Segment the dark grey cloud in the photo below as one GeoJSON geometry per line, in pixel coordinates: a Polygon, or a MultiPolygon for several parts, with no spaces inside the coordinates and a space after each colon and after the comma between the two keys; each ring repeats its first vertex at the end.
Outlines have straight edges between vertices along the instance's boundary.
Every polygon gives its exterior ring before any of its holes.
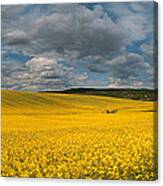
{"type": "Polygon", "coordinates": [[[113,4],[113,6],[107,6],[108,13],[109,12],[115,14],[117,17],[116,23],[120,26],[120,28],[124,30],[124,31],[128,36],[128,42],[129,42],[146,39],[147,35],[152,34],[153,32],[153,9],[154,5],[152,1],[150,2],[138,2],[113,4]]]}
{"type": "Polygon", "coordinates": [[[6,44],[11,45],[16,45],[14,46],[19,45],[23,45],[24,47],[24,44],[28,44],[28,43],[30,40],[29,36],[28,35],[28,34],[21,30],[15,30],[15,31],[8,33],[4,39],[6,40],[6,44]]]}
{"type": "Polygon", "coordinates": [[[14,61],[7,63],[3,57],[2,62],[2,85],[10,88],[27,90],[26,89],[36,90],[47,89],[62,89],[75,86],[98,86],[103,83],[99,77],[107,76],[108,81],[104,83],[110,86],[131,86],[135,87],[152,86],[150,81],[153,76],[153,70],[151,58],[152,54],[152,40],[147,43],[141,44],[140,49],[141,53],[133,53],[127,51],[127,47],[135,42],[145,40],[147,36],[152,35],[153,29],[152,23],[153,21],[151,10],[147,10],[145,4],[141,3],[128,3],[128,6],[124,3],[112,3],[112,6],[96,5],[91,9],[85,6],[78,4],[37,5],[28,5],[2,6],[2,50],[4,54],[10,52],[32,56],[32,59],[22,64],[14,61]],[[91,79],[88,73],[96,74],[98,78],[91,79]],[[63,59],[68,65],[60,63],[63,59]],[[145,61],[146,58],[150,59],[149,62],[145,61]],[[112,15],[115,15],[114,20],[112,15]]]}
{"type": "Polygon", "coordinates": [[[121,55],[109,60],[102,61],[103,59],[99,57],[85,64],[90,71],[93,72],[100,73],[104,73],[108,74],[109,82],[108,84],[110,84],[109,86],[117,87],[121,87],[125,86],[125,87],[129,86],[130,87],[143,87],[146,83],[150,84],[150,79],[153,75],[153,66],[152,66],[143,60],[145,59],[140,55],[135,53],[126,53],[128,54],[121,55]]]}
{"type": "MultiPolygon", "coordinates": [[[[93,11],[83,6],[70,4],[65,6],[63,5],[57,5],[57,11],[48,15],[37,17],[35,15],[23,14],[23,16],[19,16],[15,21],[14,26],[10,23],[4,23],[5,32],[3,33],[5,40],[4,38],[3,44],[9,44],[8,46],[10,49],[10,44],[15,45],[14,50],[20,50],[19,46],[16,44],[25,44],[21,50],[32,55],[38,54],[42,54],[51,51],[63,54],[64,55],[65,51],[77,51],[79,55],[78,57],[81,58],[90,55],[99,55],[104,56],[113,55],[118,52],[122,49],[122,44],[124,43],[125,35],[119,27],[107,16],[106,17],[101,5],[97,5],[93,11]]],[[[19,8],[14,7],[19,10],[19,8]]]]}

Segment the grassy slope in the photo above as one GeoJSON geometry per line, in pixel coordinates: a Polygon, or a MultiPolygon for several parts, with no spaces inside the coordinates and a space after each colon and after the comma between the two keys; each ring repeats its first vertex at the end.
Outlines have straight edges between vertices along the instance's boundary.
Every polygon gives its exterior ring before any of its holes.
{"type": "Polygon", "coordinates": [[[34,114],[57,114],[82,113],[99,113],[107,111],[105,110],[110,110],[110,111],[115,109],[119,111],[117,112],[124,111],[130,109],[135,109],[133,110],[140,109],[144,110],[152,109],[153,103],[154,102],[149,102],[129,100],[117,98],[98,96],[71,94],[53,93],[49,93],[43,94],[45,93],[23,92],[12,91],[6,90],[2,90],[2,113],[5,114],[25,114],[29,113],[34,114]]]}

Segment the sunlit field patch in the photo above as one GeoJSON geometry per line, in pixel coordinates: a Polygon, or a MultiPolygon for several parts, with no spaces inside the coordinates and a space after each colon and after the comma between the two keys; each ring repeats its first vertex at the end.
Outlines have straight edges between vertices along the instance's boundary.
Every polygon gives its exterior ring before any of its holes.
{"type": "Polygon", "coordinates": [[[76,95],[66,94],[18,92],[14,91],[2,91],[2,176],[31,177],[65,178],[104,179],[112,179],[153,180],[157,178],[156,156],[154,138],[154,127],[153,117],[155,113],[153,110],[154,102],[137,101],[107,97],[97,96],[76,95]]]}

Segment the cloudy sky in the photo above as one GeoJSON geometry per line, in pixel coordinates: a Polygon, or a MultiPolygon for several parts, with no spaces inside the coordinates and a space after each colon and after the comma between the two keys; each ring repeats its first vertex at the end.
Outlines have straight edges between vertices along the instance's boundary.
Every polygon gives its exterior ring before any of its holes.
{"type": "Polygon", "coordinates": [[[73,4],[29,5],[3,5],[1,9],[2,25],[1,34],[2,32],[2,88],[6,89],[27,90],[37,91],[44,90],[61,90],[76,87],[83,87],[106,88],[114,87],[123,88],[129,87],[140,88],[153,88],[153,66],[155,62],[153,58],[153,48],[154,44],[153,35],[153,21],[154,23],[153,15],[154,5],[152,1],[151,2],[105,3],[73,4]]]}

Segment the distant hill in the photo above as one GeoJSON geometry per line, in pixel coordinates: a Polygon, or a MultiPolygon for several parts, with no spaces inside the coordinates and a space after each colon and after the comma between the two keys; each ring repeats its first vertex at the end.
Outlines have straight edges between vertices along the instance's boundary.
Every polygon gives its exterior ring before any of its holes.
{"type": "Polygon", "coordinates": [[[25,91],[5,90],[1,90],[2,100],[2,113],[5,114],[29,115],[63,115],[87,113],[116,113],[125,112],[136,110],[147,111],[152,112],[150,111],[158,109],[153,107],[153,102],[151,102],[136,100],[138,101],[125,99],[109,97],[110,96],[91,95],[87,95],[81,93],[74,94],[76,93],[57,93],[51,92],[53,93],[29,92],[25,91]]]}
{"type": "Polygon", "coordinates": [[[45,92],[57,93],[55,92],[60,93],[77,94],[93,95],[97,95],[113,97],[123,98],[136,100],[153,101],[157,101],[158,97],[158,90],[156,89],[122,89],[104,89],[86,88],[71,88],[73,89],[69,89],[62,91],[47,91],[45,92]]]}

